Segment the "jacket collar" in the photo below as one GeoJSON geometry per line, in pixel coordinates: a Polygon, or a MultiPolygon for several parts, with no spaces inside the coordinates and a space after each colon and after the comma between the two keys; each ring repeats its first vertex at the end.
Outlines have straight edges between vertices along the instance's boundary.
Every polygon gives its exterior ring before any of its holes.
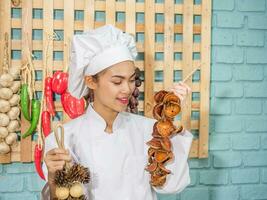
{"type": "MultiPolygon", "coordinates": [[[[106,127],[106,122],[102,116],[94,110],[93,105],[93,103],[89,103],[89,104],[86,111],[86,119],[88,119],[93,126],[97,126],[99,128],[104,131],[106,127]]],[[[115,119],[113,123],[112,129],[113,133],[120,128],[122,128],[123,124],[123,119],[126,113],[124,112],[119,112],[115,119]]]]}

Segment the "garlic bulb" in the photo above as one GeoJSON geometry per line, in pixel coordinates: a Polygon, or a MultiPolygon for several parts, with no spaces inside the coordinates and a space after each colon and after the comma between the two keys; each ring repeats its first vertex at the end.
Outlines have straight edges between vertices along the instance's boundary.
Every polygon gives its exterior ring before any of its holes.
{"type": "Polygon", "coordinates": [[[8,135],[8,129],[5,127],[0,127],[0,138],[6,138],[8,135]]]}
{"type": "Polygon", "coordinates": [[[13,92],[14,94],[18,92],[21,86],[21,82],[19,81],[14,81],[10,88],[13,92]]]}
{"type": "Polygon", "coordinates": [[[20,111],[19,107],[12,107],[8,113],[7,112],[8,117],[12,120],[17,119],[19,117],[20,111]]]}
{"type": "Polygon", "coordinates": [[[9,145],[8,145],[4,142],[0,142],[0,154],[6,154],[10,152],[10,150],[11,150],[9,145]]]}
{"type": "Polygon", "coordinates": [[[9,117],[5,114],[4,113],[0,113],[0,126],[4,126],[4,127],[8,125],[10,121],[9,117]]]}
{"type": "Polygon", "coordinates": [[[57,198],[61,200],[67,199],[69,196],[69,189],[66,187],[56,187],[55,193],[57,198]]]}
{"type": "Polygon", "coordinates": [[[2,74],[0,77],[0,85],[4,87],[10,87],[13,83],[13,77],[9,74],[2,74]]]}
{"type": "Polygon", "coordinates": [[[8,101],[1,99],[0,100],[0,111],[1,113],[5,113],[9,111],[10,111],[11,107],[10,109],[10,103],[8,101]]]}
{"type": "Polygon", "coordinates": [[[5,138],[5,142],[9,145],[12,145],[17,139],[17,134],[13,132],[12,133],[8,133],[10,134],[5,138]]]}
{"type": "Polygon", "coordinates": [[[20,100],[20,96],[17,94],[12,94],[14,95],[10,98],[9,102],[11,106],[15,106],[19,104],[20,100]]]}
{"type": "Polygon", "coordinates": [[[7,127],[8,131],[11,132],[15,132],[19,127],[19,122],[17,120],[14,120],[10,121],[10,122],[7,127]]]}
{"type": "Polygon", "coordinates": [[[0,91],[0,98],[3,99],[8,100],[12,97],[13,93],[11,89],[9,88],[1,88],[0,91]]]}
{"type": "Polygon", "coordinates": [[[83,195],[83,188],[81,184],[81,183],[78,182],[74,184],[70,189],[70,195],[75,198],[78,198],[83,195]]]}

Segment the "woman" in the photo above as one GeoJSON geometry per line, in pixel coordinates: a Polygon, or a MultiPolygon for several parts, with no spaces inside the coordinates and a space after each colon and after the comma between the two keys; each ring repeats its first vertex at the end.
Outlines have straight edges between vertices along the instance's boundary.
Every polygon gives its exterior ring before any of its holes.
{"type": "MultiPolygon", "coordinates": [[[[53,181],[56,170],[62,169],[65,163],[72,160],[80,163],[89,168],[92,177],[90,183],[85,188],[85,192],[89,200],[157,200],[156,193],[176,193],[182,191],[190,182],[189,171],[187,160],[192,140],[192,135],[186,130],[182,133],[172,138],[173,148],[175,159],[165,166],[173,172],[168,177],[164,186],[160,188],[151,187],[150,182],[150,176],[145,169],[147,162],[147,151],[148,147],[145,143],[151,139],[152,130],[155,120],[126,112],[128,101],[135,87],[135,74],[134,59],[137,53],[133,37],[110,25],[107,25],[74,37],[73,39],[69,83],[69,90],[71,94],[78,98],[87,95],[90,88],[94,93],[94,102],[89,104],[85,114],[65,124],[64,123],[65,135],[65,145],[66,151],[57,148],[53,134],[46,138],[45,155],[43,169],[45,173],[47,182],[42,192],[43,199],[51,199],[55,196],[54,192],[55,188],[53,181]]],[[[182,101],[191,90],[186,84],[180,83],[171,89],[182,101]]]]}

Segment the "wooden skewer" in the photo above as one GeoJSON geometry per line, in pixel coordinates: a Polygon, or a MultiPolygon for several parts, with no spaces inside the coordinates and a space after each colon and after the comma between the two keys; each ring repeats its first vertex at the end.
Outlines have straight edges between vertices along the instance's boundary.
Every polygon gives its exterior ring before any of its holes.
{"type": "Polygon", "coordinates": [[[199,66],[196,68],[187,75],[182,81],[182,82],[186,82],[196,71],[201,67],[199,66]]]}

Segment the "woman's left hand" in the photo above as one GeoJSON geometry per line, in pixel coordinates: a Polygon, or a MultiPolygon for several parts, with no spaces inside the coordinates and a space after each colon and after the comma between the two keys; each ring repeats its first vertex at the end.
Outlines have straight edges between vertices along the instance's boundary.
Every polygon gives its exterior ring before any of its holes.
{"type": "Polygon", "coordinates": [[[188,95],[189,94],[193,91],[192,90],[188,85],[181,81],[177,84],[175,84],[171,87],[173,88],[170,88],[170,91],[174,92],[174,94],[180,98],[181,104],[185,103],[184,102],[184,101],[188,95]]]}

